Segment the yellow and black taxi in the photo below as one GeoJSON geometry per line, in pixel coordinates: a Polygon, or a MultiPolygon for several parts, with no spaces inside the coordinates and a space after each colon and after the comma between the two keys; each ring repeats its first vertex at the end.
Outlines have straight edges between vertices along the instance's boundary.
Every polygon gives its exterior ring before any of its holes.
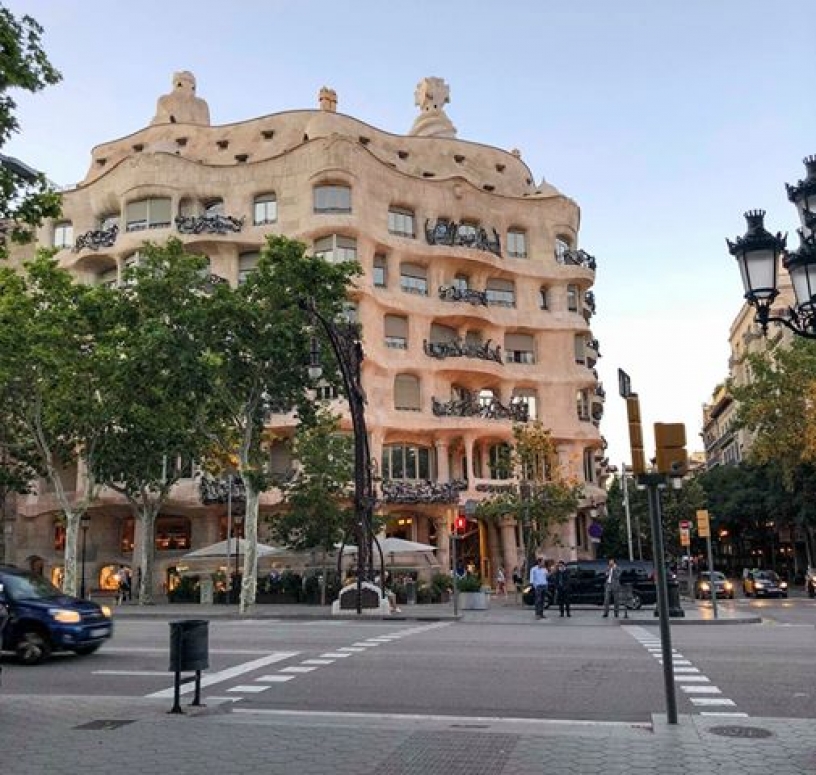
{"type": "Polygon", "coordinates": [[[788,586],[787,582],[781,580],[778,574],[771,570],[751,569],[744,569],[743,574],[743,592],[746,597],[773,597],[788,598],[788,586]]]}
{"type": "Polygon", "coordinates": [[[91,601],[67,595],[41,576],[10,566],[0,566],[0,603],[7,609],[8,618],[2,631],[2,650],[14,652],[21,663],[30,665],[45,661],[53,651],[71,651],[80,655],[92,654],[113,634],[113,624],[110,608],[91,601]]]}

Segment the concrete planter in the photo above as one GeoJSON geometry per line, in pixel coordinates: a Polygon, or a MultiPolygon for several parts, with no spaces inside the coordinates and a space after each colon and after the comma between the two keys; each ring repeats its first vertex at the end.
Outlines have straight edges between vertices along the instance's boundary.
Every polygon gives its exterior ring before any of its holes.
{"type": "Polygon", "coordinates": [[[463,610],[487,610],[489,607],[489,595],[484,591],[476,592],[459,592],[459,607],[463,610]]]}

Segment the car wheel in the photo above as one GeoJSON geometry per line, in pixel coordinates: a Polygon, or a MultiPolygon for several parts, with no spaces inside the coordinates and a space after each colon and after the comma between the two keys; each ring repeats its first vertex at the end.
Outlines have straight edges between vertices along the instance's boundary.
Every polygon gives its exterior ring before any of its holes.
{"type": "Polygon", "coordinates": [[[629,606],[626,606],[634,610],[640,610],[643,604],[642,600],[639,594],[633,592],[631,595],[629,606]]]}
{"type": "Polygon", "coordinates": [[[27,629],[22,632],[15,645],[15,652],[18,660],[21,664],[28,665],[35,665],[41,663],[49,657],[51,652],[51,647],[47,638],[40,632],[34,629],[27,629]]]}
{"type": "Polygon", "coordinates": [[[83,656],[89,655],[94,653],[101,647],[102,643],[97,643],[93,644],[85,645],[74,648],[74,652],[78,655],[83,656]]]}

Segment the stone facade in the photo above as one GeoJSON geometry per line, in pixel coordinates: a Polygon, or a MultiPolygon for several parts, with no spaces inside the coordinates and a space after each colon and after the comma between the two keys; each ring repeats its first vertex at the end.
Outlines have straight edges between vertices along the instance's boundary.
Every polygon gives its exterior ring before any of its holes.
{"type": "MultiPolygon", "coordinates": [[[[64,194],[63,218],[42,228],[40,242],[60,247],[59,260],[87,283],[115,283],[144,240],[179,236],[191,251],[208,255],[213,272],[236,284],[252,267],[267,233],[296,237],[329,260],[355,257],[365,269],[350,298],[365,335],[363,373],[372,456],[391,493],[379,507],[388,517],[387,533],[435,545],[440,569],[449,567],[449,527],[460,504],[505,484],[493,464],[497,446],[511,441],[513,419],[527,413],[552,430],[565,470],[586,483],[584,501],[547,555],[568,558],[592,554],[587,528],[605,498],[603,444],[599,431],[604,395],[593,367],[600,353],[588,325],[594,310],[595,259],[578,248],[579,207],[547,183],[536,185],[520,154],[459,139],[443,108],[450,96],[442,79],[421,80],[415,95],[420,114],[408,135],[390,134],[337,111],[337,94],[324,86],[316,110],[293,110],[224,126],[211,125],[207,103],[198,96],[191,73],[176,73],[171,92],[161,97],[151,124],[129,136],[94,147],[87,177],[64,194]]],[[[202,506],[192,469],[174,491],[157,527],[157,585],[185,552],[225,538],[224,505],[202,506]]],[[[103,567],[131,561],[135,536],[124,502],[107,492],[93,511],[86,556],[93,588],[99,586],[103,567]]],[[[44,488],[20,499],[15,542],[17,563],[43,562],[47,572],[61,563],[54,525],[55,499],[44,488]]],[[[462,547],[466,558],[490,580],[500,564],[508,572],[521,561],[518,525],[508,519],[499,526],[473,522],[462,547]]],[[[292,433],[292,420],[280,415],[274,424],[292,433]]],[[[264,495],[262,509],[275,509],[275,492],[264,495]]],[[[281,449],[276,465],[289,465],[281,449]]],[[[66,470],[67,483],[80,474],[66,470]]]]}

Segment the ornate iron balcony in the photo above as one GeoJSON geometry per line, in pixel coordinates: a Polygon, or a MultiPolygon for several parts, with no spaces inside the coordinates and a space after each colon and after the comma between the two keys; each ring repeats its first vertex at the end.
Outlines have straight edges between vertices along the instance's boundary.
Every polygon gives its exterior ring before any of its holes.
{"type": "Polygon", "coordinates": [[[432,410],[435,416],[477,417],[485,419],[510,420],[516,422],[529,422],[529,408],[526,402],[521,401],[505,406],[496,398],[482,402],[471,393],[466,393],[461,399],[452,399],[444,402],[432,397],[432,410]]]}
{"type": "Polygon", "coordinates": [[[230,232],[240,232],[245,219],[219,214],[211,215],[189,216],[177,216],[175,220],[177,230],[183,234],[200,234],[204,233],[223,234],[230,232]]]}
{"type": "Polygon", "coordinates": [[[234,503],[238,502],[243,503],[246,499],[245,485],[240,477],[235,475],[219,478],[203,475],[199,484],[199,491],[201,502],[206,505],[227,503],[229,499],[234,503]]]}
{"type": "Polygon", "coordinates": [[[491,347],[489,339],[483,343],[469,343],[461,339],[457,339],[447,342],[435,342],[423,341],[423,348],[426,355],[439,359],[444,359],[450,357],[464,357],[475,358],[503,363],[500,345],[491,347]]]}
{"type": "Polygon", "coordinates": [[[113,246],[116,240],[120,228],[115,224],[107,229],[90,230],[84,234],[77,237],[73,248],[73,252],[78,252],[83,249],[98,250],[113,246]]]}
{"type": "Polygon", "coordinates": [[[459,499],[459,492],[467,488],[467,484],[462,480],[452,480],[448,482],[440,482],[428,480],[405,481],[401,480],[384,480],[381,485],[383,501],[387,503],[410,504],[433,503],[457,503],[459,499]]]}
{"type": "Polygon", "coordinates": [[[491,229],[493,237],[489,237],[487,230],[480,226],[475,228],[470,225],[460,224],[450,221],[438,219],[432,227],[430,219],[426,219],[425,226],[425,233],[428,244],[435,245],[461,246],[490,252],[501,258],[501,247],[499,235],[495,228],[491,229]]]}
{"type": "Polygon", "coordinates": [[[488,306],[488,296],[486,291],[480,291],[468,288],[462,288],[444,285],[439,287],[439,298],[445,301],[466,302],[475,305],[479,305],[488,306]]]}
{"type": "Polygon", "coordinates": [[[569,265],[582,266],[592,270],[596,270],[596,259],[591,255],[580,249],[569,249],[558,255],[558,262],[564,265],[569,265]]]}
{"type": "Polygon", "coordinates": [[[499,493],[508,492],[514,492],[519,488],[516,482],[508,482],[506,483],[497,484],[489,483],[478,483],[475,488],[477,492],[499,493]]]}

